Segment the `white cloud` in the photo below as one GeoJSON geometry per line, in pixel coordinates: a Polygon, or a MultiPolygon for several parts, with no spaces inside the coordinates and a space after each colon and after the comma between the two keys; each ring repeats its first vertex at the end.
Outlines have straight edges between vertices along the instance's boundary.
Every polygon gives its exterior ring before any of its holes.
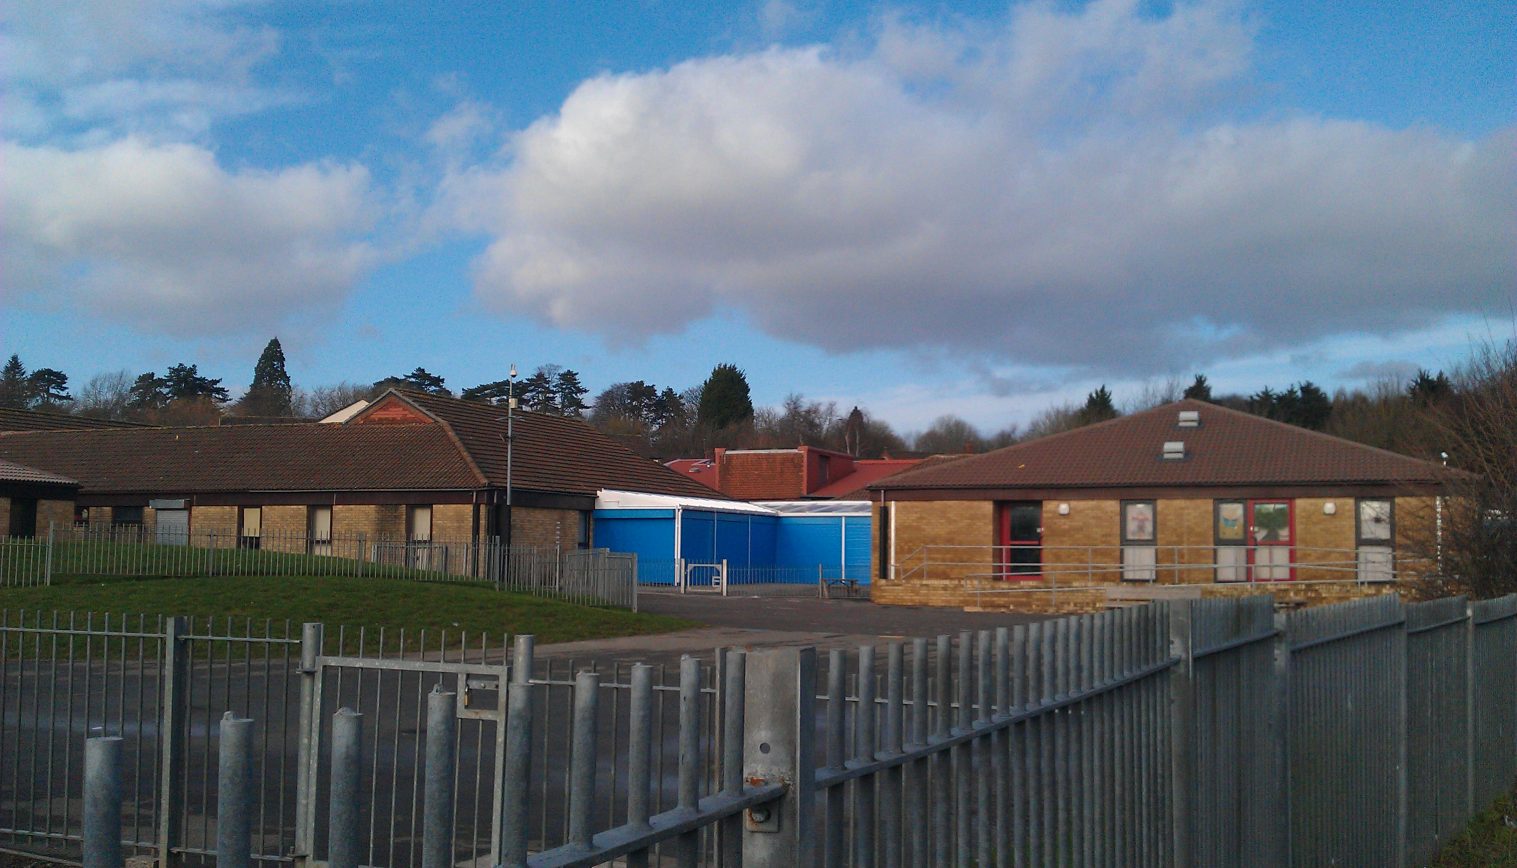
{"type": "Polygon", "coordinates": [[[1514,281],[1510,243],[1517,231],[1517,135],[1510,131],[1471,143],[1424,129],[1394,130],[1359,121],[1287,116],[1254,121],[1227,109],[1230,100],[1249,89],[1250,23],[1229,4],[1181,4],[1163,18],[1139,12],[1135,0],[1097,0],[1072,13],[1042,3],[1016,8],[1006,29],[993,35],[885,21],[871,47],[853,56],[813,47],[689,61],[662,72],[598,77],[579,86],[559,110],[515,135],[502,166],[458,171],[444,186],[444,206],[460,221],[496,236],[476,265],[476,291],[488,304],[620,339],[675,332],[714,310],[738,307],[768,332],[838,351],[885,347],[932,350],[1138,374],[1350,332],[1396,332],[1443,317],[1504,307],[1514,281]]]}
{"type": "Polygon", "coordinates": [[[204,136],[213,120],[252,112],[294,99],[291,94],[265,88],[254,81],[254,70],[279,52],[280,36],[270,27],[245,23],[240,16],[243,7],[257,4],[240,0],[78,0],[64,4],[51,0],[17,0],[0,7],[0,52],[6,59],[1,74],[9,96],[18,96],[29,111],[0,119],[7,136],[33,142],[49,141],[98,142],[131,133],[167,140],[204,136]]]}
{"type": "Polygon", "coordinates": [[[369,174],[359,166],[305,164],[276,171],[227,171],[209,151],[190,145],[154,146],[134,138],[95,148],[68,150],[0,142],[0,196],[7,205],[0,213],[0,298],[33,298],[54,306],[67,306],[181,336],[237,333],[334,310],[373,261],[373,252],[362,238],[376,218],[369,174]]]}

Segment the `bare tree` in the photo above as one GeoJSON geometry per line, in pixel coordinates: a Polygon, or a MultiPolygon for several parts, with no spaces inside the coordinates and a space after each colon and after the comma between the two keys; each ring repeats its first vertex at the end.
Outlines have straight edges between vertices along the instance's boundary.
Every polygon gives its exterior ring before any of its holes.
{"type": "Polygon", "coordinates": [[[309,388],[297,388],[292,397],[292,411],[294,415],[319,419],[361,400],[369,399],[373,390],[371,386],[344,381],[334,385],[309,388]]]}
{"type": "Polygon", "coordinates": [[[1434,544],[1441,544],[1433,554],[1441,560],[1442,575],[1457,588],[1481,599],[1517,591],[1517,339],[1500,347],[1487,343],[1478,348],[1470,361],[1452,377],[1454,394],[1443,404],[1430,406],[1446,444],[1449,465],[1466,472],[1450,482],[1454,495],[1443,512],[1441,533],[1434,544]]]}
{"type": "Polygon", "coordinates": [[[957,416],[949,414],[937,418],[928,429],[916,435],[914,439],[915,451],[937,454],[958,454],[981,451],[982,439],[978,430],[969,422],[957,416]]]}
{"type": "Polygon", "coordinates": [[[131,391],[135,376],[125,369],[94,375],[78,390],[73,410],[78,414],[91,417],[118,420],[127,419],[132,396],[131,391]]]}

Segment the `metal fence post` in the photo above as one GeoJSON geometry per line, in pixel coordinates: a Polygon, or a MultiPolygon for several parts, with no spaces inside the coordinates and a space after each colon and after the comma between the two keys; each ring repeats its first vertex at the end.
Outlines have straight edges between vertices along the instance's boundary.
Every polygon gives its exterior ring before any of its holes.
{"type": "Polygon", "coordinates": [[[332,868],[357,868],[361,859],[362,828],[360,823],[362,714],[344,707],[338,710],[333,717],[333,740],[331,754],[331,781],[328,832],[328,865],[332,868]]]}
{"type": "Polygon", "coordinates": [[[455,743],[457,712],[455,693],[443,691],[439,683],[429,695],[425,749],[424,825],[423,830],[422,868],[450,868],[453,864],[453,780],[455,760],[455,743]]]}
{"type": "Polygon", "coordinates": [[[746,812],[742,853],[744,868],[771,868],[814,864],[815,849],[812,831],[815,771],[814,734],[815,729],[816,657],[814,648],[804,647],[751,652],[746,660],[744,718],[744,775],[746,780],[782,781],[790,787],[783,798],[774,804],[746,812]]]}
{"type": "Polygon", "coordinates": [[[1191,796],[1194,790],[1194,747],[1195,743],[1194,664],[1191,601],[1175,600],[1167,603],[1170,629],[1170,656],[1178,661],[1170,670],[1170,749],[1171,755],[1170,796],[1172,807],[1173,857],[1177,865],[1191,865],[1191,848],[1193,836],[1191,796]]]}
{"type": "Polygon", "coordinates": [[[219,747],[216,856],[216,868],[249,868],[252,862],[251,819],[254,801],[254,789],[252,755],[252,720],[234,717],[228,710],[219,725],[219,747]]]}
{"type": "MultiPolygon", "coordinates": [[[[1409,724],[1409,709],[1408,696],[1410,643],[1408,641],[1407,624],[1404,619],[1402,624],[1392,631],[1393,649],[1390,660],[1397,667],[1393,674],[1400,677],[1395,680],[1395,707],[1393,719],[1396,723],[1397,731],[1389,734],[1397,748],[1396,772],[1397,792],[1395,827],[1396,831],[1395,851],[1395,864],[1407,865],[1409,849],[1409,834],[1410,786],[1408,762],[1409,724]]],[[[1398,606],[1405,612],[1398,599],[1398,606]]]]}
{"type": "Polygon", "coordinates": [[[1264,782],[1268,789],[1260,798],[1266,815],[1275,818],[1278,825],[1273,835],[1267,837],[1276,847],[1263,861],[1270,864],[1283,865],[1291,864],[1293,853],[1291,812],[1293,808],[1291,795],[1289,725],[1290,721],[1290,676],[1291,666],[1289,614],[1278,611],[1274,616],[1276,635],[1273,641],[1273,666],[1271,684],[1267,686],[1271,694],[1269,730],[1272,737],[1271,773],[1269,781],[1264,782]]]}
{"type": "Polygon", "coordinates": [[[296,768],[296,820],[294,856],[297,863],[313,860],[316,819],[316,783],[319,778],[317,764],[319,760],[318,738],[320,692],[318,682],[319,660],[324,644],[324,625],[318,622],[307,622],[302,625],[298,727],[298,750],[296,768]]]}
{"type": "Polygon", "coordinates": [[[118,737],[95,737],[86,739],[84,786],[83,849],[83,868],[120,868],[124,863],[121,841],[122,822],[121,763],[122,738],[118,737]]]}
{"type": "Polygon", "coordinates": [[[169,868],[180,861],[173,849],[179,844],[185,800],[185,776],[180,771],[187,736],[189,673],[188,622],[184,617],[176,616],[165,619],[162,672],[163,682],[159,734],[161,752],[158,800],[158,868],[169,868]]]}
{"type": "Polygon", "coordinates": [[[1477,750],[1476,739],[1477,690],[1476,673],[1476,612],[1473,602],[1467,601],[1465,606],[1466,620],[1463,632],[1465,647],[1465,720],[1466,724],[1465,741],[1465,769],[1466,773],[1465,788],[1465,816],[1473,817],[1481,807],[1476,804],[1475,770],[1477,750]]]}

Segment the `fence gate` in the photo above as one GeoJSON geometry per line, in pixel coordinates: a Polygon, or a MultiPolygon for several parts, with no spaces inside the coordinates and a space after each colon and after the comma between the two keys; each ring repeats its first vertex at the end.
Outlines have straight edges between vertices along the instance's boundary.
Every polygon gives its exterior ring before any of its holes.
{"type": "Polygon", "coordinates": [[[309,662],[314,674],[309,716],[302,714],[303,749],[312,761],[299,764],[303,773],[297,785],[297,850],[315,861],[326,861],[328,850],[326,822],[333,715],[342,707],[361,713],[361,790],[369,809],[361,865],[401,868],[421,865],[423,818],[420,797],[425,777],[424,759],[429,694],[436,690],[454,694],[456,722],[454,793],[454,851],[457,862],[497,865],[503,770],[507,682],[510,671],[503,648],[479,649],[479,661],[451,660],[441,651],[404,653],[404,640],[394,654],[386,657],[383,636],[376,641],[377,655],[360,640],[355,653],[351,636],[334,644],[335,654],[322,653],[309,662]]]}
{"type": "Polygon", "coordinates": [[[715,563],[697,563],[681,561],[680,587],[681,593],[692,592],[701,592],[718,593],[726,597],[728,590],[728,563],[726,559],[715,563]]]}

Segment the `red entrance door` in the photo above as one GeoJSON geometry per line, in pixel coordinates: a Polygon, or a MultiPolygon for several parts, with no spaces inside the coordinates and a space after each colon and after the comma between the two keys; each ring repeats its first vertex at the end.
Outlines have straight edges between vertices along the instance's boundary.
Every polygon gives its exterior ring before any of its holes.
{"type": "Polygon", "coordinates": [[[1001,504],[998,519],[998,533],[999,543],[998,556],[1001,578],[1016,580],[1040,578],[1041,568],[1041,502],[1013,502],[1001,504]]]}
{"type": "Polygon", "coordinates": [[[1287,581],[1293,579],[1294,526],[1292,505],[1290,500],[1256,500],[1248,502],[1249,556],[1250,577],[1252,581],[1287,581]]]}

